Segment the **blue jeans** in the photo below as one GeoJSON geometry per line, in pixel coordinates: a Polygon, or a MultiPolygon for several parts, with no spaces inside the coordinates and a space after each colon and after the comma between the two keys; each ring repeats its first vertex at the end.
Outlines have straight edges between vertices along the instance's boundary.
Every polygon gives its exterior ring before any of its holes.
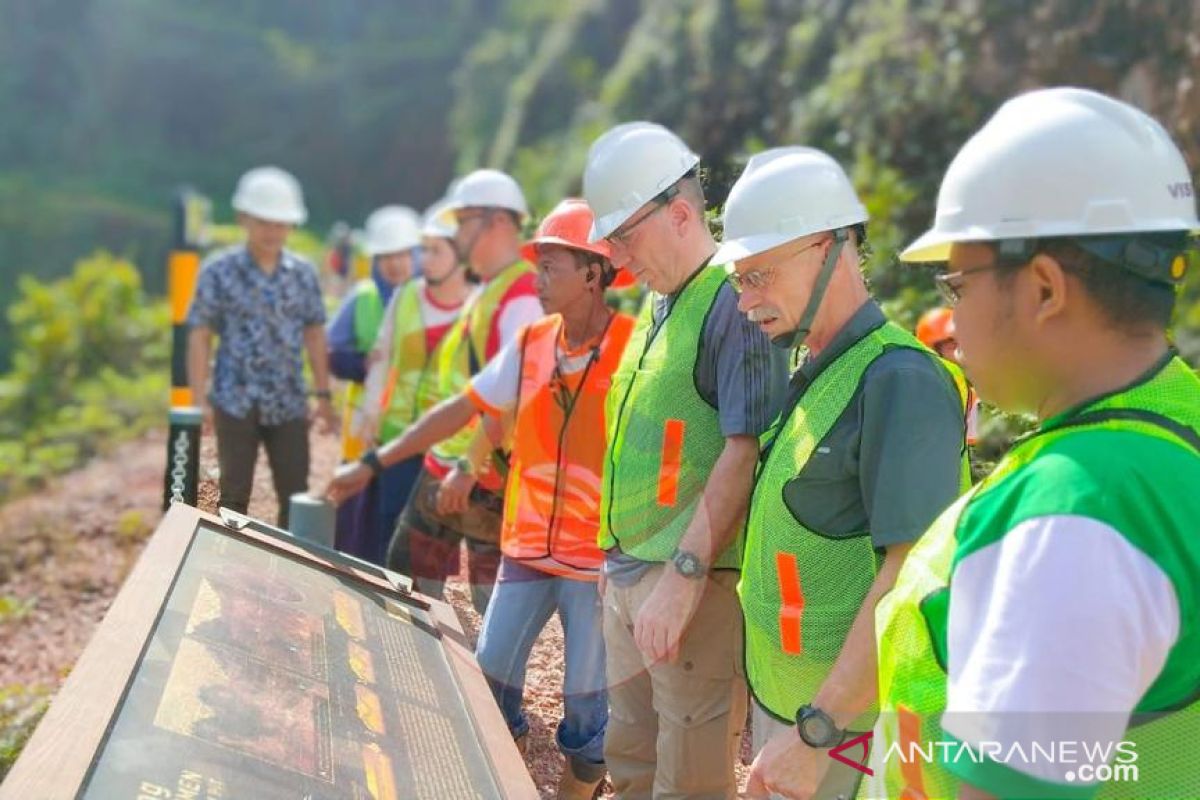
{"type": "Polygon", "coordinates": [[[476,657],[514,737],[525,734],[530,726],[522,707],[526,667],[533,644],[553,613],[558,610],[565,636],[564,718],[558,726],[556,740],[561,752],[579,766],[603,764],[603,743],[608,714],[601,602],[595,582],[562,578],[532,568],[505,556],[502,560],[494,591],[478,638],[476,657]]]}

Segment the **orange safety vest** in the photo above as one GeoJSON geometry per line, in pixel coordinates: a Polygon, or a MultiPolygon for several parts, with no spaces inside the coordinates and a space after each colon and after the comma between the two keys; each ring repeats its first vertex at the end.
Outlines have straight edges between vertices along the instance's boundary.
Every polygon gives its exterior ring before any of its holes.
{"type": "Polygon", "coordinates": [[[561,315],[551,315],[527,326],[521,345],[521,374],[514,420],[512,460],[506,488],[501,543],[504,554],[548,573],[594,580],[604,558],[597,544],[603,464],[607,446],[605,403],[611,380],[635,325],[632,316],[615,314],[600,342],[593,348],[585,369],[564,375],[559,368],[558,351],[563,325],[561,315]]]}

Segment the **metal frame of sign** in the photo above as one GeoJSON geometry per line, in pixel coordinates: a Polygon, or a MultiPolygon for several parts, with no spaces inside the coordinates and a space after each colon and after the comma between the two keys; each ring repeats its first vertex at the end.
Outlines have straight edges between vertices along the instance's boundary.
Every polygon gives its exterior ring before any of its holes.
{"type": "Polygon", "coordinates": [[[0,788],[0,799],[65,798],[77,796],[85,785],[93,761],[116,717],[131,679],[200,523],[205,521],[231,537],[241,537],[291,555],[317,568],[345,576],[394,600],[426,609],[439,626],[441,643],[500,791],[507,800],[538,798],[537,790],[509,733],[451,606],[404,592],[395,575],[370,564],[291,537],[262,524],[234,527],[217,517],[177,502],[170,508],[21,755],[0,788]]]}

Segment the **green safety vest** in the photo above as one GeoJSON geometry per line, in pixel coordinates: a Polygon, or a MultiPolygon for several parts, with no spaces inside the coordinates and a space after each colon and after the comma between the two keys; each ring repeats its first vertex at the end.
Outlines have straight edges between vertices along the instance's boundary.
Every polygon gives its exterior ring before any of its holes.
{"type": "Polygon", "coordinates": [[[427,341],[425,325],[421,313],[420,295],[426,283],[418,279],[404,286],[395,304],[391,356],[386,389],[383,399],[384,411],[380,426],[380,440],[385,442],[399,435],[438,401],[435,371],[440,345],[431,353],[427,352],[427,341]]]}
{"type": "MultiPolygon", "coordinates": [[[[747,517],[745,553],[738,590],[745,619],[745,655],[748,684],[760,705],[778,719],[792,721],[801,705],[811,702],[832,668],[881,563],[868,531],[849,537],[830,538],[801,524],[784,502],[784,487],[799,475],[818,446],[852,402],[871,363],[892,348],[906,348],[926,353],[947,371],[947,379],[955,384],[966,410],[966,384],[959,373],[899,326],[888,321],[864,336],[822,370],[790,409],[785,410],[763,437],[763,451],[747,517]]],[[[868,730],[873,722],[874,709],[869,709],[849,726],[852,730],[868,730]]],[[[970,482],[965,443],[963,447],[963,489],[970,482]]]]}
{"type": "MultiPolygon", "coordinates": [[[[669,560],[693,517],[706,482],[725,444],[716,409],[698,393],[694,375],[705,320],[726,278],[724,267],[709,265],[697,271],[682,288],[656,332],[653,327],[654,296],[647,297],[614,378],[605,404],[609,436],[603,476],[598,543],[603,550],[619,544],[623,552],[645,561],[660,562],[669,560]]],[[[737,567],[741,561],[742,539],[741,533],[715,561],[714,567],[737,567]]]]}
{"type": "MultiPolygon", "coordinates": [[[[381,295],[374,280],[367,279],[358,282],[354,288],[353,326],[357,351],[366,354],[372,349],[383,319],[384,309],[381,295]]],[[[352,422],[362,403],[364,388],[360,382],[349,382],[346,388],[342,429],[342,459],[347,462],[357,460],[366,448],[366,444],[350,433],[352,422]]]]}
{"type": "MultiPolygon", "coordinates": [[[[533,269],[527,262],[520,260],[508,266],[490,281],[470,300],[453,326],[446,334],[439,348],[438,367],[438,401],[453,397],[464,391],[472,377],[480,371],[487,362],[486,347],[491,328],[492,319],[505,295],[515,282],[533,269]]],[[[433,451],[442,460],[451,460],[464,456],[474,435],[475,424],[463,428],[453,436],[434,446],[433,451]]]]}
{"type": "Polygon", "coordinates": [[[384,308],[381,295],[375,281],[369,279],[358,282],[355,287],[355,300],[353,321],[357,349],[363,353],[368,353],[373,347],[383,320],[384,308]]]}
{"type": "MultiPolygon", "coordinates": [[[[1200,538],[1197,534],[1200,511],[1200,379],[1179,359],[1174,357],[1145,381],[1044,423],[1034,434],[1016,444],[988,477],[946,511],[910,552],[891,592],[882,599],[876,610],[879,668],[880,717],[872,744],[870,776],[859,796],[918,799],[955,798],[960,781],[935,759],[929,764],[912,750],[952,739],[939,725],[946,703],[946,641],[950,588],[956,566],[966,556],[995,542],[1026,519],[1057,514],[1083,515],[1109,524],[1159,566],[1174,585],[1181,613],[1179,637],[1161,673],[1140,701],[1125,739],[1136,744],[1138,781],[1106,783],[1099,791],[1100,798],[1200,798],[1200,770],[1193,752],[1200,735],[1200,538]],[[1053,468],[1062,463],[1098,468],[1114,458],[1137,465],[1136,475],[1098,491],[1092,482],[1083,492],[1053,478],[1053,468]],[[894,747],[913,758],[884,757],[894,747]]],[[[1064,786],[1020,775],[1014,793],[1031,797],[1091,797],[1097,790],[1084,784],[1064,786]]]]}

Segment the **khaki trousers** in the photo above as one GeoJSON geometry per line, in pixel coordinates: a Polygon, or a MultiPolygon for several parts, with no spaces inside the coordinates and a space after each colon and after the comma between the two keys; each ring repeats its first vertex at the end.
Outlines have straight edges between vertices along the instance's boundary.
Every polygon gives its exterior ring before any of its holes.
{"type": "Polygon", "coordinates": [[[738,572],[730,570],[716,571],[709,580],[698,608],[682,639],[679,657],[674,663],[649,664],[634,642],[633,631],[637,613],[658,582],[664,566],[656,564],[633,586],[621,587],[609,582],[604,600],[604,632],[610,713],[605,742],[605,757],[617,797],[632,800],[647,798],[737,798],[737,785],[734,770],[747,711],[747,699],[742,660],[743,634],[741,610],[735,590],[738,572]]]}
{"type": "MultiPolygon", "coordinates": [[[[834,759],[824,779],[811,800],[850,800],[855,797],[863,773],[834,759]]],[[[777,733],[786,730],[798,736],[794,724],[785,724],[772,717],[755,702],[752,711],[753,752],[756,757],[771,737],[777,733]]],[[[772,799],[781,797],[773,794],[772,799]]],[[[852,755],[857,756],[857,750],[852,755]]]]}

